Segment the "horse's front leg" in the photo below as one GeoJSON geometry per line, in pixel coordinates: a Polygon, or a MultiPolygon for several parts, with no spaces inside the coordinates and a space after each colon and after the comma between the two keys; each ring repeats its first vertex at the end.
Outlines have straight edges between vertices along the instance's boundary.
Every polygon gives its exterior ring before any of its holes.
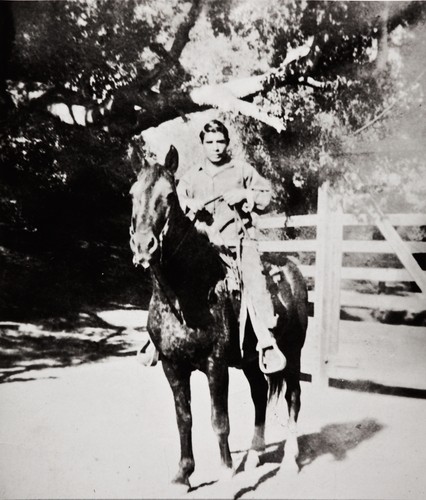
{"type": "Polygon", "coordinates": [[[228,392],[229,378],[228,369],[223,361],[214,360],[210,360],[207,372],[209,386],[211,398],[211,417],[212,425],[218,439],[222,467],[232,476],[233,468],[231,455],[228,442],[229,433],[230,429],[229,425],[228,406],[228,392]]]}
{"type": "Polygon", "coordinates": [[[190,370],[177,366],[170,362],[164,359],[162,363],[165,374],[168,380],[174,396],[176,414],[178,429],[180,437],[181,457],[179,464],[179,469],[172,483],[188,486],[190,486],[189,479],[194,470],[195,465],[194,461],[192,445],[192,424],[191,403],[190,380],[190,370]]]}

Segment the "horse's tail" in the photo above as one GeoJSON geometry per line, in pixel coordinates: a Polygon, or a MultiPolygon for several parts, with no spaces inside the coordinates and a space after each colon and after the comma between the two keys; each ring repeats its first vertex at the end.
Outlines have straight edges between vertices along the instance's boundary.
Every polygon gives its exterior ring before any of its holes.
{"type": "Polygon", "coordinates": [[[283,369],[282,371],[267,375],[269,388],[268,395],[268,400],[271,401],[274,397],[278,398],[282,392],[285,384],[284,371],[283,369]]]}

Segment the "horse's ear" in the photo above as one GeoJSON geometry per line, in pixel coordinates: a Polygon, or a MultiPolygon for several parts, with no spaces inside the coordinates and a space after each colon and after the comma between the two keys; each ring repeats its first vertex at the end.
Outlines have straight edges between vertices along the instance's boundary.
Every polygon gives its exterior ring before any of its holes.
{"type": "Polygon", "coordinates": [[[166,156],[164,166],[168,171],[174,175],[178,167],[179,161],[179,155],[177,150],[172,144],[166,156]]]}
{"type": "Polygon", "coordinates": [[[132,141],[131,143],[130,158],[130,162],[134,172],[137,174],[147,166],[147,162],[145,156],[142,145],[137,141],[132,141]]]}

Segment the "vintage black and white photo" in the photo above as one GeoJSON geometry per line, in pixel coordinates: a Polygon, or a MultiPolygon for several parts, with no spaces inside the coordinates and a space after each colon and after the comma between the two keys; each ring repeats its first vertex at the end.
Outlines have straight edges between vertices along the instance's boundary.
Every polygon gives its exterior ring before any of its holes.
{"type": "Polygon", "coordinates": [[[75,499],[121,498],[254,499],[417,499],[426,497],[426,435],[422,426],[426,418],[426,1],[215,0],[18,0],[0,2],[0,498],[75,499]]]}

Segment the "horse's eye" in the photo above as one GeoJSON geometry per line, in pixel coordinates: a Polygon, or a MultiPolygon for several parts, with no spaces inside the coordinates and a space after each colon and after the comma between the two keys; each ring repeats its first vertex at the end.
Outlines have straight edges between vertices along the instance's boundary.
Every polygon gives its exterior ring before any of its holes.
{"type": "Polygon", "coordinates": [[[155,201],[154,207],[156,212],[158,212],[160,209],[162,205],[162,197],[158,197],[155,201]]]}

